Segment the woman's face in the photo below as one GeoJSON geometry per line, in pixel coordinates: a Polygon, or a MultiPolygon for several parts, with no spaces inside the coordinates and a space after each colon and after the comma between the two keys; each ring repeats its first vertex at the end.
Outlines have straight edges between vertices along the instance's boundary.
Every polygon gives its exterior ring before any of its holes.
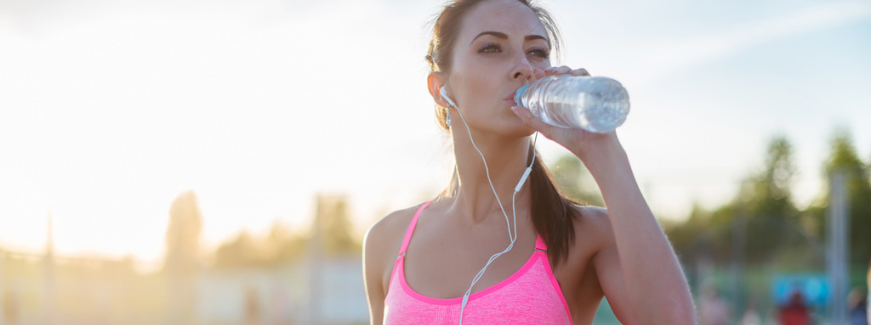
{"type": "MultiPolygon", "coordinates": [[[[464,17],[459,34],[453,49],[453,62],[446,81],[446,89],[450,97],[457,103],[470,127],[489,132],[527,136],[533,132],[509,108],[514,105],[513,97],[517,89],[528,83],[534,70],[541,70],[550,67],[549,54],[550,47],[546,37],[546,30],[531,9],[516,0],[490,0],[476,6],[464,17]]],[[[454,126],[462,122],[457,114],[453,112],[454,126]]]]}

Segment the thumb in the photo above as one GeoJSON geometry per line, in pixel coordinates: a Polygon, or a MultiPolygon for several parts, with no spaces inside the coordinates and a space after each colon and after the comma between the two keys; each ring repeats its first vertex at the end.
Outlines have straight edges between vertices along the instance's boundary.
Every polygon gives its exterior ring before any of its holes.
{"type": "Polygon", "coordinates": [[[549,125],[540,120],[541,119],[532,114],[530,110],[524,107],[520,106],[512,106],[511,108],[514,113],[527,125],[531,127],[536,131],[546,134],[552,126],[549,125]]]}

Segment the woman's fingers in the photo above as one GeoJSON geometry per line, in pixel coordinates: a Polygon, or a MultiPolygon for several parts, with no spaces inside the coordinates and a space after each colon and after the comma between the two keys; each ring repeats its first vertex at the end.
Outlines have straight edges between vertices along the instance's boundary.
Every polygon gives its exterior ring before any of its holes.
{"type": "Polygon", "coordinates": [[[551,76],[549,75],[563,74],[567,73],[571,71],[571,68],[570,68],[566,66],[561,66],[559,67],[552,67],[545,69],[545,71],[546,75],[551,76]]]}
{"type": "Polygon", "coordinates": [[[512,110],[522,121],[535,130],[541,132],[546,135],[548,135],[545,133],[548,129],[554,127],[545,123],[531,113],[527,108],[519,106],[512,106],[512,110]]]}
{"type": "Polygon", "coordinates": [[[546,76],[556,75],[563,74],[570,74],[574,76],[590,76],[589,72],[585,68],[574,69],[574,70],[567,66],[562,66],[558,67],[551,67],[543,70],[546,76]]]}
{"type": "Polygon", "coordinates": [[[589,132],[582,129],[564,128],[553,126],[544,122],[539,118],[533,115],[527,108],[519,106],[512,106],[511,109],[525,124],[545,137],[553,141],[558,143],[567,148],[573,148],[579,143],[583,142],[585,138],[590,137],[589,132]]]}
{"type": "Polygon", "coordinates": [[[576,76],[590,76],[590,75],[586,69],[582,68],[574,70],[571,70],[570,74],[576,76]]]}

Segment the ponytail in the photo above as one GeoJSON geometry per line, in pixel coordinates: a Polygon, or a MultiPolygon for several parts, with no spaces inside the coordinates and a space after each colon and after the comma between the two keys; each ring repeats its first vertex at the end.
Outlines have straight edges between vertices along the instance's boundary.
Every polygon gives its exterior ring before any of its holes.
{"type": "Polygon", "coordinates": [[[547,253],[552,269],[556,269],[559,264],[567,258],[569,249],[575,240],[574,220],[582,218],[576,207],[581,204],[569,199],[562,195],[556,186],[552,176],[542,161],[540,155],[535,151],[535,158],[530,176],[531,194],[531,219],[537,233],[541,236],[547,247],[547,253]]]}

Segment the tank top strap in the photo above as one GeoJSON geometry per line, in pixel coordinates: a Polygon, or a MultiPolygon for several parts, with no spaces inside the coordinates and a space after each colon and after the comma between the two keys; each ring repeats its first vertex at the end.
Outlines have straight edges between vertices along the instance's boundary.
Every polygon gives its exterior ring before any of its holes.
{"type": "Polygon", "coordinates": [[[535,244],[535,248],[540,250],[547,251],[547,247],[545,243],[540,236],[541,235],[537,235],[537,238],[535,244]]]}
{"type": "Polygon", "coordinates": [[[404,239],[399,252],[399,256],[403,256],[406,251],[413,233],[419,216],[422,211],[431,204],[432,200],[431,200],[422,204],[418,209],[413,217],[405,234],[404,239]]]}

